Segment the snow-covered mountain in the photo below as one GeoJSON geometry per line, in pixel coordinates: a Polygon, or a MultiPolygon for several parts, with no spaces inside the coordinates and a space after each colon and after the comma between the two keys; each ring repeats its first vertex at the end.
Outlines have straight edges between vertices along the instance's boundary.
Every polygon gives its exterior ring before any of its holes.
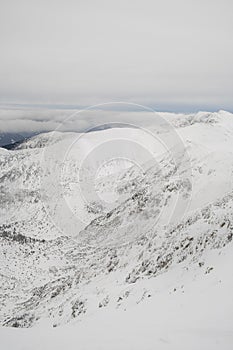
{"type": "Polygon", "coordinates": [[[81,349],[124,349],[185,348],[230,349],[233,343],[233,303],[231,293],[233,285],[233,278],[231,273],[233,225],[233,114],[223,111],[215,113],[200,112],[192,115],[180,115],[161,113],[159,121],[144,128],[116,128],[97,131],[85,134],[52,132],[35,136],[19,145],[13,150],[0,149],[0,197],[0,272],[1,276],[0,297],[0,308],[1,336],[6,348],[13,349],[17,340],[21,342],[21,349],[63,348],[76,349],[78,341],[81,349]],[[48,342],[36,343],[35,338],[42,329],[48,342]],[[30,330],[14,330],[7,327],[22,328],[34,327],[30,330]],[[55,330],[48,330],[60,326],[55,330]]]}

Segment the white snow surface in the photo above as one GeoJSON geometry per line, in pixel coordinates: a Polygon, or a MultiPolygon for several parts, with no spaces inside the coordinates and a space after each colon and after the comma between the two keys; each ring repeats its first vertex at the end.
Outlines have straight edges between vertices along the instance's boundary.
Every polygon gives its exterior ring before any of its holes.
{"type": "Polygon", "coordinates": [[[233,114],[223,111],[213,113],[201,112],[191,115],[161,113],[165,126],[152,125],[146,129],[115,128],[84,134],[55,132],[36,136],[10,151],[0,149],[0,274],[1,278],[0,295],[0,330],[1,348],[5,350],[46,349],[126,349],[220,349],[227,350],[233,348],[233,276],[232,272],[233,250],[233,114]]]}

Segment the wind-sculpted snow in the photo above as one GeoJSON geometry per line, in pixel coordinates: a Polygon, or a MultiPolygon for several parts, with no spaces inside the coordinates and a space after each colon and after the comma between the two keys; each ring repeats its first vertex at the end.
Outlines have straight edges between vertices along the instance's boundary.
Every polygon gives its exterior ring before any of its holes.
{"type": "MultiPolygon", "coordinates": [[[[177,133],[184,147],[177,149],[174,162],[174,150],[157,147],[139,168],[134,162],[130,163],[111,160],[100,169],[98,162],[102,159],[91,157],[87,163],[82,160],[99,146],[103,139],[111,141],[113,137],[124,138],[129,131],[122,129],[110,129],[91,133],[76,145],[78,135],[74,133],[62,134],[39,135],[28,141],[18,149],[0,153],[1,174],[0,269],[1,282],[0,291],[0,321],[2,325],[14,327],[30,327],[47,319],[53,327],[77,320],[82,320],[104,308],[127,309],[131,305],[136,304],[153,295],[151,281],[170,271],[181,269],[186,277],[190,268],[205,278],[215,267],[206,264],[208,254],[212,251],[221,253],[232,244],[233,230],[233,189],[231,180],[233,167],[232,147],[233,137],[233,116],[224,112],[214,113],[199,113],[194,116],[179,116],[172,123],[178,126],[177,133]],[[93,186],[89,176],[96,168],[98,175],[95,179],[96,196],[91,197],[93,186]],[[51,178],[57,176],[57,167],[61,170],[60,178],[50,182],[51,178]],[[65,148],[66,156],[59,158],[65,148]],[[90,187],[82,186],[82,182],[88,183],[90,187]],[[59,218],[63,225],[58,228],[59,218]],[[82,165],[86,166],[80,176],[82,165]],[[219,144],[215,143],[218,134],[219,144]],[[142,285],[148,286],[142,291],[142,285]]],[[[138,139],[147,137],[134,129],[130,135],[138,139]]],[[[152,144],[146,138],[146,145],[153,151],[152,144]]],[[[170,136],[169,132],[166,136],[169,144],[170,136]]]]}

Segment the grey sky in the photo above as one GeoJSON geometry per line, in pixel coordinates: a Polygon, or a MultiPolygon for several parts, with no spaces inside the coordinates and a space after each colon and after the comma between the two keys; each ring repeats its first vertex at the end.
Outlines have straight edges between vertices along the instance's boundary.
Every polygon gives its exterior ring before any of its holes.
{"type": "Polygon", "coordinates": [[[0,41],[1,45],[0,66],[0,103],[36,103],[89,105],[111,101],[129,101],[170,110],[217,109],[221,108],[233,110],[233,45],[232,41],[233,29],[233,0],[227,0],[135,0],[100,1],[78,0],[0,0],[0,41]]]}

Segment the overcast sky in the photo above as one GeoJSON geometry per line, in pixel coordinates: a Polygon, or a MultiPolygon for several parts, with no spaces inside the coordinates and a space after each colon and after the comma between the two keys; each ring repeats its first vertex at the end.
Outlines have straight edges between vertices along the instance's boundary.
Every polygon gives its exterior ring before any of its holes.
{"type": "Polygon", "coordinates": [[[193,111],[199,109],[207,109],[211,110],[224,109],[233,110],[233,0],[227,0],[114,0],[91,0],[0,0],[0,103],[70,104],[86,106],[111,101],[127,101],[144,104],[156,109],[193,111]]]}

